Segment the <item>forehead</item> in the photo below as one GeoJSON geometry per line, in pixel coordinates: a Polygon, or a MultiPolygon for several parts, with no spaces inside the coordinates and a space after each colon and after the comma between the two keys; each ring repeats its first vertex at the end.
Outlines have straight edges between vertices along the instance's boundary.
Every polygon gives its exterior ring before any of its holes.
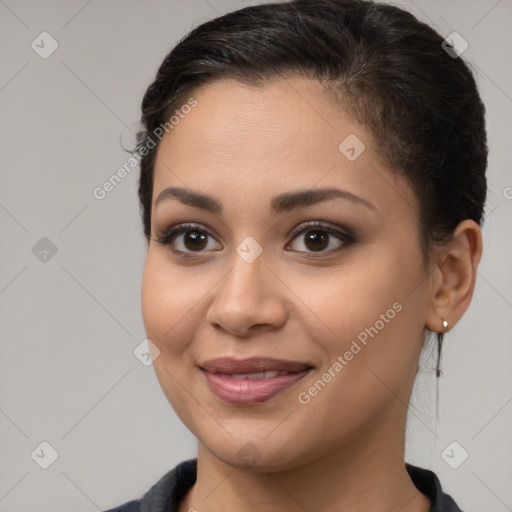
{"type": "Polygon", "coordinates": [[[186,115],[183,111],[178,123],[163,138],[158,149],[156,161],[153,202],[161,190],[170,186],[187,187],[205,192],[214,191],[219,196],[232,197],[235,190],[245,195],[247,201],[253,196],[261,200],[280,191],[319,186],[338,186],[364,197],[372,197],[372,202],[383,210],[399,206],[416,209],[416,198],[407,183],[385,167],[378,154],[371,133],[353,119],[335,103],[318,82],[303,78],[287,78],[273,81],[263,86],[251,86],[229,79],[219,80],[195,90],[185,101],[193,97],[197,103],[186,115]]]}
{"type": "MultiPolygon", "coordinates": [[[[187,147],[193,144],[207,151],[200,156],[211,156],[217,160],[221,158],[236,158],[239,154],[246,158],[254,159],[266,157],[269,151],[289,157],[297,153],[305,137],[319,150],[317,142],[325,138],[326,133],[332,132],[339,119],[331,112],[334,105],[326,102],[327,95],[318,83],[304,78],[276,79],[263,86],[252,86],[230,79],[221,79],[202,87],[191,94],[197,101],[197,105],[190,113],[172,132],[175,137],[168,137],[175,156],[179,157],[185,141],[187,147]]],[[[320,149],[325,151],[331,149],[327,145],[320,149]]]]}

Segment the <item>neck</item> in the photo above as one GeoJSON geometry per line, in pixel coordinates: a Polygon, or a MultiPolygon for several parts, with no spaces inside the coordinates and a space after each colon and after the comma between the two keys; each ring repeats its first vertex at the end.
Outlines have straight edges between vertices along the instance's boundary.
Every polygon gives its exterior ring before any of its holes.
{"type": "Polygon", "coordinates": [[[368,510],[379,512],[429,512],[431,501],[416,488],[405,467],[404,448],[405,422],[401,427],[402,436],[397,436],[397,426],[390,423],[388,429],[380,424],[378,429],[360,434],[354,439],[324,455],[290,470],[275,472],[258,472],[256,468],[236,468],[223,462],[216,457],[200,442],[198,448],[197,481],[180,505],[180,512],[195,510],[202,512],[233,512],[239,510],[265,512],[294,512],[339,510],[345,512],[368,510]]]}

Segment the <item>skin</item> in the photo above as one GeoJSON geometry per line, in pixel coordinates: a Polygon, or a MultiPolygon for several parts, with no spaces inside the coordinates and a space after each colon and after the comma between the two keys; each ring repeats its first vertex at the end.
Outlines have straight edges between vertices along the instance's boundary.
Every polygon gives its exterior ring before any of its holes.
{"type": "Polygon", "coordinates": [[[431,501],[415,487],[404,466],[405,425],[407,409],[427,328],[440,333],[445,318],[451,329],[470,305],[482,249],[481,233],[477,223],[467,219],[458,226],[450,242],[437,248],[432,262],[425,267],[420,248],[417,199],[409,185],[390,170],[380,158],[370,133],[335,105],[316,82],[303,78],[290,78],[254,88],[226,78],[193,91],[198,105],[164,137],[157,152],[153,195],[152,238],[178,223],[193,222],[212,232],[200,254],[184,233],[176,236],[173,248],[195,254],[195,259],[179,258],[168,246],[149,241],[142,286],[142,312],[147,335],[160,351],[153,364],[161,387],[179,417],[198,440],[198,477],[179,507],[181,512],[193,507],[199,511],[321,511],[428,512],[431,501]],[[316,368],[297,384],[263,403],[242,406],[227,404],[211,393],[197,363],[220,356],[244,357],[261,356],[308,362],[316,368]],[[374,325],[396,301],[403,307],[308,404],[299,403],[297,394],[308,390],[366,328],[374,325]],[[270,211],[270,201],[275,194],[326,187],[344,189],[372,203],[373,209],[345,199],[335,198],[278,215],[270,211]],[[290,238],[291,230],[310,221],[321,221],[342,232],[351,229],[358,238],[351,246],[330,235],[328,247],[320,251],[304,237],[310,230],[290,238]],[[224,205],[222,213],[214,214],[170,198],[154,205],[159,193],[171,185],[211,195],[224,205]],[[337,147],[350,134],[355,134],[367,147],[355,161],[349,161],[337,147]],[[234,250],[249,235],[264,249],[254,262],[248,263],[234,250]],[[237,452],[252,442],[253,461],[244,461],[237,452]]]}

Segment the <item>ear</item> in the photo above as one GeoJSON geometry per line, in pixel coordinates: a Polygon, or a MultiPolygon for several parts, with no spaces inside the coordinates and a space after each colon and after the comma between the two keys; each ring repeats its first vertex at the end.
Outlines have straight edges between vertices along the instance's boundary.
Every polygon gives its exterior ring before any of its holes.
{"type": "Polygon", "coordinates": [[[458,224],[449,242],[440,246],[430,280],[431,290],[427,313],[426,322],[428,329],[435,332],[445,332],[454,326],[468,308],[472,298],[477,274],[477,268],[480,261],[483,249],[481,231],[477,223],[470,219],[466,219],[458,224]],[[448,321],[448,327],[443,327],[443,320],[448,321]]]}

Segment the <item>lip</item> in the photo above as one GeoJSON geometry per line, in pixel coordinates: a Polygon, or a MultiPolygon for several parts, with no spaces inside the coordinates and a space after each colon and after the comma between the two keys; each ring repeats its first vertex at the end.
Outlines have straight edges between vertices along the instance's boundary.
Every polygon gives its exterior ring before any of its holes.
{"type": "Polygon", "coordinates": [[[255,357],[243,359],[238,359],[230,357],[221,357],[206,361],[198,366],[211,373],[237,374],[250,373],[269,371],[279,371],[298,372],[308,368],[312,368],[311,364],[273,358],[263,357],[255,357]]]}
{"type": "Polygon", "coordinates": [[[313,368],[311,364],[263,357],[255,357],[243,360],[228,357],[224,357],[207,361],[199,365],[206,379],[208,387],[213,394],[227,403],[241,405],[249,405],[263,402],[285,391],[307,375],[313,368]],[[290,372],[290,373],[269,378],[259,378],[253,379],[241,378],[234,378],[233,374],[259,373],[268,371],[279,372],[290,372]]]}

